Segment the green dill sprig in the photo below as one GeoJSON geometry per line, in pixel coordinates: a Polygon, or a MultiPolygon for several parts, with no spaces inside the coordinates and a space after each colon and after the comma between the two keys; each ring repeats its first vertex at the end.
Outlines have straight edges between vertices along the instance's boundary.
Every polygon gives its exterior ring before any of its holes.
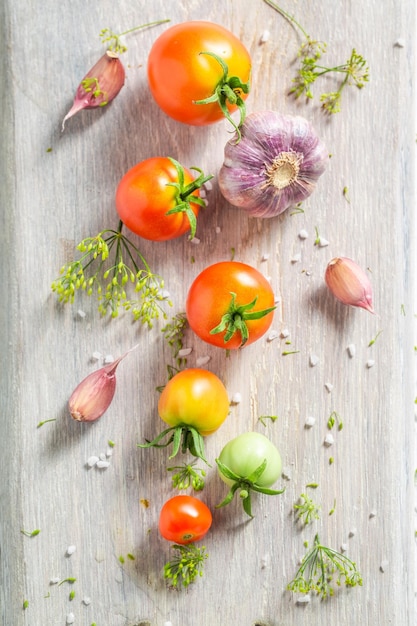
{"type": "Polygon", "coordinates": [[[138,26],[130,29],[119,34],[115,33],[108,28],[105,28],[101,30],[99,35],[102,43],[104,44],[108,43],[107,51],[108,50],[116,54],[121,54],[127,51],[127,46],[121,43],[120,38],[137,30],[168,22],[170,22],[170,19],[165,19],[163,20],[157,21],[138,26]]]}
{"type": "Polygon", "coordinates": [[[267,425],[265,420],[271,420],[272,424],[273,423],[278,419],[278,416],[274,415],[261,415],[260,417],[259,415],[258,421],[260,422],[266,427],[267,425]]]}
{"type": "Polygon", "coordinates": [[[337,428],[340,432],[343,428],[343,423],[339,415],[336,411],[332,411],[332,412],[329,417],[327,422],[327,426],[329,430],[332,430],[336,423],[337,423],[337,428]]]}
{"type": "Polygon", "coordinates": [[[194,544],[180,545],[174,544],[172,547],[177,553],[172,560],[165,564],[164,569],[164,577],[171,582],[172,587],[177,587],[179,581],[185,587],[189,586],[197,576],[203,576],[203,570],[204,562],[208,557],[205,547],[198,548],[194,544]]]}
{"type": "Polygon", "coordinates": [[[171,471],[180,470],[173,474],[172,478],[173,487],[179,490],[186,490],[191,486],[196,491],[201,491],[205,485],[204,477],[206,476],[206,471],[201,468],[195,467],[195,462],[188,464],[185,463],[179,466],[168,467],[166,471],[171,471]]]}
{"type": "Polygon", "coordinates": [[[73,304],[77,290],[81,290],[90,296],[94,294],[98,300],[98,310],[103,317],[109,313],[112,318],[118,317],[120,309],[131,312],[135,321],[139,321],[151,328],[154,320],[162,314],[163,318],[167,317],[162,304],[173,305],[164,293],[164,282],[161,277],[153,273],[140,251],[122,232],[122,223],[120,220],[118,230],[106,229],[94,236],[83,239],[76,248],[82,253],[79,259],[66,264],[60,269],[60,276],[51,285],[52,290],[57,294],[59,302],[73,304]],[[129,283],[136,297],[128,297],[127,290],[129,283]],[[113,252],[115,257],[110,259],[113,252]]]}
{"type": "Polygon", "coordinates": [[[306,493],[301,493],[298,500],[292,507],[296,510],[297,520],[301,522],[305,525],[312,523],[314,519],[319,519],[320,517],[319,512],[320,508],[306,493]]]}
{"type": "Polygon", "coordinates": [[[335,585],[339,587],[344,584],[347,587],[361,586],[363,582],[362,576],[357,569],[355,563],[345,555],[337,551],[323,545],[320,541],[318,534],[315,535],[313,547],[307,553],[304,557],[294,579],[288,584],[287,589],[293,592],[306,594],[312,591],[324,599],[334,595],[335,585]]]}
{"type": "Polygon", "coordinates": [[[165,325],[161,330],[165,340],[171,348],[173,357],[176,362],[176,367],[177,371],[186,365],[186,359],[182,357],[179,357],[179,353],[183,346],[183,342],[184,334],[188,324],[185,312],[180,312],[173,316],[170,322],[165,325]]]}
{"type": "Polygon", "coordinates": [[[327,44],[311,37],[295,18],[284,10],[271,0],[265,0],[265,2],[283,16],[294,27],[300,31],[304,39],[298,51],[300,66],[297,71],[290,92],[296,99],[303,95],[308,99],[313,99],[312,86],[318,78],[330,74],[341,75],[342,79],[335,91],[322,93],[320,99],[323,110],[330,114],[340,112],[342,92],[347,85],[355,86],[361,90],[369,80],[369,68],[366,60],[353,47],[350,57],[345,63],[330,67],[321,64],[320,60],[327,50],[327,44]]]}

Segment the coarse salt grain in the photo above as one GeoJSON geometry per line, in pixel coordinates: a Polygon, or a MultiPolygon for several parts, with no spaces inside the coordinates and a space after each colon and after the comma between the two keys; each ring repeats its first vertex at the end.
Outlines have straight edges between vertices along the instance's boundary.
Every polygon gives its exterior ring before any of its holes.
{"type": "Polygon", "coordinates": [[[273,330],[268,334],[267,339],[267,341],[270,342],[278,338],[279,335],[278,332],[279,331],[273,330]]]}
{"type": "Polygon", "coordinates": [[[297,604],[307,604],[310,602],[311,598],[312,597],[308,594],[305,594],[297,599],[297,604]]]}
{"type": "Polygon", "coordinates": [[[108,447],[106,451],[106,457],[111,457],[113,454],[113,449],[110,447],[108,447]]]}
{"type": "Polygon", "coordinates": [[[349,344],[347,347],[347,351],[350,358],[352,358],[355,356],[356,352],[356,348],[355,344],[349,344]]]}
{"type": "Polygon", "coordinates": [[[317,365],[319,361],[318,355],[312,354],[309,359],[310,366],[313,367],[317,365]]]}
{"type": "Polygon", "coordinates": [[[389,564],[389,561],[385,559],[381,562],[380,566],[380,570],[383,574],[385,572],[389,564]]]}
{"type": "Polygon", "coordinates": [[[330,393],[333,389],[333,384],[329,383],[325,383],[324,386],[326,390],[330,393]]]}
{"type": "Polygon", "coordinates": [[[204,184],[203,186],[204,186],[207,191],[208,191],[212,190],[213,186],[211,180],[207,180],[204,184]]]}
{"type": "Polygon", "coordinates": [[[192,352],[192,348],[183,348],[179,350],[177,356],[182,357],[188,356],[192,352]]]}
{"type": "Polygon", "coordinates": [[[102,354],[98,351],[94,351],[96,352],[93,352],[91,357],[93,361],[98,361],[102,358],[102,354]]]}
{"type": "Polygon", "coordinates": [[[164,622],[164,626],[172,626],[172,622],[170,621],[166,621],[168,622],[164,622]]]}
{"type": "Polygon", "coordinates": [[[366,367],[369,369],[373,367],[375,365],[375,361],[372,359],[368,359],[366,363],[366,367]]]}
{"type": "Polygon", "coordinates": [[[80,309],[77,312],[78,317],[82,319],[83,319],[87,316],[86,315],[85,311],[84,311],[80,309]]]}
{"type": "Polygon", "coordinates": [[[298,233],[298,237],[302,240],[304,240],[308,238],[308,232],[304,229],[303,229],[298,233]]]}
{"type": "Polygon", "coordinates": [[[293,255],[291,259],[291,263],[295,264],[301,261],[301,254],[299,253],[297,253],[293,255]]]}
{"type": "Polygon", "coordinates": [[[261,568],[261,569],[265,569],[269,564],[270,560],[270,556],[267,554],[262,557],[260,562],[261,568]]]}
{"type": "Polygon", "coordinates": [[[75,621],[75,617],[73,613],[69,613],[66,618],[66,624],[73,624],[75,621]]]}
{"type": "Polygon", "coordinates": [[[334,437],[330,433],[326,435],[324,439],[324,444],[328,447],[329,447],[334,444],[334,437]]]}
{"type": "Polygon", "coordinates": [[[194,237],[189,241],[193,244],[200,244],[200,239],[198,237],[194,237]]]}
{"type": "Polygon", "coordinates": [[[315,422],[316,422],[316,418],[312,416],[308,416],[305,421],[305,426],[309,428],[313,426],[314,426],[315,422]]]}
{"type": "Polygon", "coordinates": [[[99,456],[99,460],[104,461],[106,460],[106,454],[104,453],[100,453],[99,456]]]}
{"type": "Polygon", "coordinates": [[[399,38],[395,41],[394,45],[395,47],[404,48],[405,46],[405,39],[403,38],[399,38]]]}
{"type": "Polygon", "coordinates": [[[59,577],[55,577],[50,579],[50,583],[51,585],[55,585],[59,583],[61,579],[59,577]]]}
{"type": "Polygon", "coordinates": [[[349,537],[351,538],[355,536],[357,532],[357,529],[356,528],[352,528],[349,532],[349,537]]]}
{"type": "Polygon", "coordinates": [[[281,332],[281,338],[287,338],[289,335],[290,334],[288,329],[283,329],[281,332]]]}
{"type": "Polygon", "coordinates": [[[270,31],[266,30],[261,34],[259,41],[260,44],[266,43],[269,40],[270,36],[270,31]]]}
{"type": "Polygon", "coordinates": [[[91,604],[91,598],[89,597],[84,597],[82,601],[83,603],[83,604],[87,605],[91,604]]]}
{"type": "Polygon", "coordinates": [[[232,404],[239,404],[242,400],[242,396],[240,392],[235,392],[237,393],[234,393],[231,399],[232,404]]]}
{"type": "Polygon", "coordinates": [[[283,468],[283,469],[281,474],[283,478],[287,480],[291,480],[292,476],[291,470],[288,468],[283,468]]]}
{"type": "Polygon", "coordinates": [[[270,253],[264,253],[261,258],[261,262],[264,262],[268,260],[270,255],[268,254],[270,253]]]}
{"type": "Polygon", "coordinates": [[[97,468],[102,469],[106,469],[110,466],[110,462],[109,461],[99,460],[96,465],[97,468]]]}
{"type": "Polygon", "coordinates": [[[68,546],[66,553],[69,557],[70,556],[76,551],[76,547],[75,545],[72,545],[68,546]]]}
{"type": "Polygon", "coordinates": [[[371,519],[375,517],[376,517],[376,511],[374,510],[372,510],[369,515],[370,520],[371,519]]]}
{"type": "Polygon", "coordinates": [[[329,245],[329,241],[327,239],[320,237],[319,240],[319,247],[325,247],[329,245]]]}
{"type": "Polygon", "coordinates": [[[207,355],[207,356],[198,357],[196,360],[196,364],[197,366],[201,366],[207,364],[211,359],[211,357],[207,355]]]}
{"type": "Polygon", "coordinates": [[[221,232],[221,228],[218,226],[216,226],[215,230],[216,234],[220,234],[221,232]]]}
{"type": "Polygon", "coordinates": [[[94,467],[92,466],[96,465],[99,460],[99,457],[93,455],[92,457],[91,455],[87,461],[87,465],[90,467],[94,467]]]}
{"type": "Polygon", "coordinates": [[[161,295],[162,299],[166,300],[170,298],[170,293],[169,291],[164,289],[164,290],[161,291],[161,295]]]}
{"type": "Polygon", "coordinates": [[[348,549],[348,545],[346,543],[342,543],[340,547],[340,551],[343,553],[347,551],[348,549]]]}
{"type": "Polygon", "coordinates": [[[114,358],[113,355],[109,354],[104,357],[104,364],[109,364],[114,362],[114,358]]]}

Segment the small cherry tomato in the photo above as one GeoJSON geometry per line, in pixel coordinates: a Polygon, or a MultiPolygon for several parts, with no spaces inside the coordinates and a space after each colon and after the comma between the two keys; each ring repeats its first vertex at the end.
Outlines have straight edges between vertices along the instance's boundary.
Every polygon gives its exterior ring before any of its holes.
{"type": "Polygon", "coordinates": [[[210,344],[227,349],[236,349],[252,343],[261,337],[270,327],[273,319],[274,303],[274,293],[268,280],[256,269],[246,264],[234,261],[218,262],[208,267],[199,274],[190,287],[186,303],[186,313],[189,324],[193,331],[202,339],[210,344]]]}
{"type": "Polygon", "coordinates": [[[231,113],[238,107],[244,115],[244,102],[249,91],[249,83],[251,68],[251,60],[248,51],[236,36],[222,26],[206,21],[190,21],[172,26],[156,39],[150,51],[148,61],[148,77],[150,89],[156,102],[165,113],[177,121],[192,125],[206,125],[219,121],[224,115],[229,118],[231,113]]]}
{"type": "Polygon", "coordinates": [[[161,241],[173,239],[191,231],[191,239],[195,235],[197,215],[200,207],[204,207],[205,203],[200,197],[199,188],[213,176],[206,176],[197,168],[199,176],[195,178],[192,173],[170,157],[155,157],[144,160],[133,167],[124,175],[119,184],[116,193],[116,209],[122,221],[131,231],[145,239],[156,241],[161,241]]]}
{"type": "Polygon", "coordinates": [[[159,520],[159,530],[162,537],[169,541],[183,545],[197,541],[201,539],[206,535],[212,524],[212,515],[210,510],[205,503],[192,496],[184,495],[179,495],[173,497],[164,504],[161,510],[159,520]]]}

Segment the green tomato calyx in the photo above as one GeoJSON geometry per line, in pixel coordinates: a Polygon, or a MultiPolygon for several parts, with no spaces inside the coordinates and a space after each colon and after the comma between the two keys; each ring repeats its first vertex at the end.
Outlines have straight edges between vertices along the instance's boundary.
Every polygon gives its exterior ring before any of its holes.
{"type": "Polygon", "coordinates": [[[237,139],[236,143],[240,142],[241,136],[240,128],[244,122],[246,115],[246,109],[242,94],[248,94],[250,90],[250,82],[243,83],[239,77],[235,76],[229,77],[229,69],[224,60],[214,53],[205,51],[199,53],[212,57],[218,62],[222,69],[223,75],[216,87],[214,93],[207,98],[193,102],[199,105],[209,104],[217,102],[219,105],[223,114],[232,125],[237,133],[237,139]],[[238,107],[240,115],[239,124],[236,124],[231,116],[227,104],[238,107]]]}
{"type": "Polygon", "coordinates": [[[193,456],[202,460],[209,466],[211,466],[205,458],[204,443],[203,438],[196,428],[192,426],[183,424],[168,428],[161,432],[156,438],[151,441],[147,440],[145,444],[136,444],[141,448],[148,448],[152,447],[161,448],[169,446],[172,442],[172,454],[167,458],[171,459],[175,457],[181,449],[182,453],[189,451],[193,456]]]}
{"type": "Polygon", "coordinates": [[[249,338],[249,332],[246,321],[260,319],[265,316],[274,311],[276,307],[271,307],[258,311],[252,311],[256,304],[258,297],[246,304],[240,305],[236,303],[236,293],[230,292],[232,297],[228,310],[222,317],[220,323],[210,331],[210,334],[216,334],[225,331],[224,342],[226,343],[233,337],[236,332],[240,332],[241,338],[241,346],[242,348],[249,338]]]}
{"type": "Polygon", "coordinates": [[[200,189],[207,181],[213,178],[213,175],[205,176],[201,169],[194,167],[190,168],[198,172],[199,176],[189,184],[185,185],[184,178],[185,180],[184,169],[180,163],[171,157],[167,157],[174,166],[177,172],[178,182],[167,183],[168,186],[173,186],[175,190],[175,206],[165,214],[168,215],[179,213],[185,213],[190,225],[190,239],[195,238],[197,221],[195,214],[191,207],[191,204],[196,204],[200,207],[205,208],[206,204],[204,200],[199,196],[193,195],[195,191],[200,189]]]}
{"type": "Polygon", "coordinates": [[[257,482],[267,467],[267,458],[247,477],[240,476],[235,473],[218,459],[216,459],[216,463],[221,474],[230,480],[234,481],[232,486],[225,498],[220,504],[216,505],[216,508],[220,508],[228,504],[232,501],[237,490],[241,490],[239,494],[242,500],[243,508],[246,513],[252,518],[254,517],[252,513],[251,504],[251,492],[253,491],[269,495],[275,495],[282,494],[286,489],[275,490],[259,486],[257,482]]]}

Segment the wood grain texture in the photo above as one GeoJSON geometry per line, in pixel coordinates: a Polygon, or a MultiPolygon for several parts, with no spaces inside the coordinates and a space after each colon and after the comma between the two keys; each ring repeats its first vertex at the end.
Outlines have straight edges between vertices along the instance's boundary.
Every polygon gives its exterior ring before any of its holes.
{"type": "MultiPolygon", "coordinates": [[[[120,626],[215,626],[411,625],[416,623],[415,467],[415,316],[416,312],[415,75],[416,14],[414,1],[281,1],[281,7],[294,14],[312,36],[328,42],[328,63],[345,61],[353,45],[369,61],[371,80],[364,90],[347,89],[339,115],[324,117],[318,102],[296,102],[287,95],[300,40],[291,25],[260,0],[226,0],[70,2],[8,0],[1,5],[1,73],[3,92],[0,122],[3,141],[0,194],[4,220],[1,230],[2,304],[0,311],[1,394],[0,515],[0,622],[6,626],[61,626],[72,611],[79,625],[120,626]],[[80,112],[61,134],[61,123],[81,78],[102,53],[97,33],[106,26],[119,30],[166,17],[175,22],[201,18],[224,24],[243,40],[253,57],[253,86],[247,110],[273,109],[310,118],[332,155],[329,167],[301,214],[262,221],[248,218],[223,201],[215,181],[198,228],[199,246],[182,239],[160,244],[139,243],[151,267],[165,277],[174,305],[172,313],[183,310],[187,289],[195,275],[209,263],[234,257],[264,271],[281,299],[272,327],[279,332],[287,328],[295,354],[283,357],[284,340],[261,341],[231,356],[201,343],[187,330],[185,345],[194,348],[188,362],[191,367],[201,355],[212,357],[207,367],[223,380],[229,393],[241,392],[242,398],[218,433],[207,440],[206,451],[211,462],[230,438],[252,428],[268,435],[281,450],[287,478],[279,482],[287,488],[283,496],[255,498],[255,519],[247,521],[237,502],[214,513],[213,529],[205,542],[210,555],[203,578],[183,593],[167,589],[161,573],[170,551],[156,530],[160,505],[173,494],[164,450],[138,450],[136,444],[160,431],[155,386],[164,383],[171,354],[157,326],[149,332],[124,317],[109,323],[99,318],[94,302],[80,296],[73,307],[58,307],[49,285],[80,239],[117,224],[114,208],[115,186],[127,169],[148,156],[169,155],[217,174],[229,128],[225,122],[208,128],[189,128],[167,118],[152,101],[146,82],[146,58],[153,41],[164,25],[129,37],[126,86],[107,110],[80,112]],[[336,549],[346,543],[364,578],[364,587],[341,591],[324,604],[315,598],[304,607],[285,589],[315,532],[336,549]],[[67,414],[67,400],[75,385],[97,365],[90,360],[94,351],[117,356],[139,341],[140,347],[120,365],[117,396],[101,421],[90,425],[74,423],[67,414]],[[372,272],[376,316],[340,305],[322,288],[325,264],[335,255],[347,255],[372,272]],[[293,504],[308,482],[320,484],[313,496],[321,506],[320,520],[301,530],[294,521],[293,504]],[[85,469],[88,456],[106,451],[109,438],[116,443],[109,469],[103,472],[85,469]],[[345,423],[331,450],[322,445],[330,412],[337,411],[345,423]],[[74,585],[50,586],[50,578],[76,577],[74,585]],[[315,227],[330,242],[327,248],[314,247],[315,227]],[[279,415],[277,422],[261,426],[259,415],[279,415]],[[22,536],[21,529],[42,529],[36,538],[22,536]],[[308,415],[317,417],[313,429],[303,426],[308,415]],[[353,342],[357,355],[350,359],[345,349],[353,342]],[[259,45],[265,28],[271,32],[269,42],[259,45]],[[308,364],[311,353],[320,357],[314,369],[308,364]],[[310,234],[304,242],[297,236],[302,227],[310,234]],[[71,543],[78,549],[70,558],[65,553],[71,543]],[[57,419],[37,430],[39,420],[57,419]],[[118,556],[135,555],[122,566],[118,556]],[[376,360],[374,368],[365,368],[368,358],[376,360]],[[367,344],[382,329],[372,348],[367,344]],[[348,186],[350,202],[342,195],[348,186]]],[[[212,508],[224,497],[226,490],[212,467],[202,497],[212,508]]]]}

